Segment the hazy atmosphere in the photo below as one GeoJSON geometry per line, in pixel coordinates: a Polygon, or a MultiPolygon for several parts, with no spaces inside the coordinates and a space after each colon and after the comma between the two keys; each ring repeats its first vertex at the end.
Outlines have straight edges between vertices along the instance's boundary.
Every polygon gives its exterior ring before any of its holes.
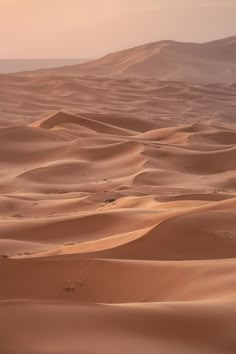
{"type": "Polygon", "coordinates": [[[236,354],[236,46],[236,0],[0,0],[0,299],[0,354],[236,354]]]}
{"type": "Polygon", "coordinates": [[[165,39],[172,39],[180,41],[190,41],[201,42],[234,35],[236,31],[235,13],[236,9],[236,0],[94,0],[0,0],[0,37],[1,43],[0,58],[66,58],[95,58],[111,52],[149,42],[165,39]]]}

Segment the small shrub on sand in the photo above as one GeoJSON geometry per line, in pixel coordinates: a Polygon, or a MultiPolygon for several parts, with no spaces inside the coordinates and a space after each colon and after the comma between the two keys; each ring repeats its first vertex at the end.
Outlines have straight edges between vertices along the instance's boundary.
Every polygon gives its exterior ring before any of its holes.
{"type": "Polygon", "coordinates": [[[8,258],[8,255],[6,254],[0,254],[0,258],[8,258]]]}
{"type": "Polygon", "coordinates": [[[72,283],[70,282],[64,285],[64,291],[69,291],[67,292],[74,291],[75,291],[75,285],[72,283]]]}
{"type": "Polygon", "coordinates": [[[110,199],[106,199],[105,202],[106,203],[111,203],[116,201],[116,199],[114,198],[108,198],[110,199]]]}
{"type": "Polygon", "coordinates": [[[67,246],[71,246],[77,244],[74,242],[68,241],[70,242],[66,242],[62,245],[67,246]]]}

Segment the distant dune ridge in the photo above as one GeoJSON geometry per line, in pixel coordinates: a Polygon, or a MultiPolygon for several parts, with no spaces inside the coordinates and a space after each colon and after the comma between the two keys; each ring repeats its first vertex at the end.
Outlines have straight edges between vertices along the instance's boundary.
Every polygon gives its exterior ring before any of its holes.
{"type": "MultiPolygon", "coordinates": [[[[103,58],[79,65],[61,68],[50,71],[50,74],[59,75],[70,75],[74,76],[93,75],[97,76],[154,78],[159,80],[186,81],[202,83],[222,83],[231,84],[236,82],[236,35],[225,39],[204,43],[186,43],[171,41],[163,41],[147,44],[113,53],[107,55],[103,58]]],[[[47,74],[47,70],[43,73],[47,74]]]]}
{"type": "Polygon", "coordinates": [[[235,63],[235,37],[203,44],[188,44],[164,41],[112,54],[93,62],[76,66],[0,76],[0,354],[122,354],[236,354],[236,130],[236,85],[227,80],[226,67],[233,72],[235,63]],[[172,79],[165,81],[157,75],[166,72],[172,79]]]}

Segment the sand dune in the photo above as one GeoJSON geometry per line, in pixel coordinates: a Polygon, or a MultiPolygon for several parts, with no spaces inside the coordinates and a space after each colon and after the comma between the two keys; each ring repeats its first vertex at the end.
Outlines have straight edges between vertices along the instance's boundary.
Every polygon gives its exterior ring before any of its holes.
{"type": "Polygon", "coordinates": [[[186,75],[198,65],[199,55],[204,55],[204,71],[214,55],[216,62],[206,79],[210,81],[218,66],[228,65],[236,42],[232,39],[199,45],[164,42],[113,54],[99,61],[82,65],[95,75],[99,63],[100,76],[64,77],[67,72],[74,75],[72,67],[45,76],[43,72],[23,76],[5,75],[0,76],[0,279],[0,352],[6,354],[86,353],[91,354],[121,353],[206,354],[234,354],[236,350],[235,334],[236,256],[236,137],[235,114],[236,87],[223,77],[223,83],[200,84],[195,82],[180,82],[181,70],[168,81],[138,77],[138,72],[145,73],[148,66],[174,52],[177,66],[180,52],[187,58],[191,66],[186,75]],[[133,78],[119,76],[131,72],[137,76],[133,78]],[[112,77],[105,77],[109,68],[112,77]]]}
{"type": "Polygon", "coordinates": [[[49,258],[40,259],[16,260],[7,261],[1,260],[1,277],[7,276],[8,282],[2,290],[0,298],[13,300],[30,298],[35,300],[40,299],[78,302],[113,303],[131,303],[201,301],[213,301],[235,297],[236,285],[231,283],[236,275],[236,265],[234,259],[215,261],[207,261],[169,262],[117,260],[65,258],[61,259],[49,258]],[[77,291],[68,292],[63,289],[71,282],[77,291]],[[20,278],[16,276],[19,272],[23,275],[20,278]],[[115,277],[116,281],[112,282],[115,277]]]}
{"type": "MultiPolygon", "coordinates": [[[[50,71],[50,74],[76,76],[80,75],[105,76],[112,77],[116,76],[125,78],[136,77],[145,77],[154,78],[160,80],[188,81],[202,83],[222,83],[231,84],[236,82],[236,36],[206,43],[185,43],[170,41],[163,41],[151,43],[109,54],[102,58],[86,63],[64,67],[50,71]]],[[[47,75],[49,71],[45,70],[40,72],[40,74],[47,75]]]]}
{"type": "MultiPolygon", "coordinates": [[[[225,124],[234,123],[236,86],[223,84],[201,85],[194,83],[172,81],[166,82],[150,79],[127,79],[96,77],[74,77],[49,75],[45,76],[34,75],[21,77],[5,75],[0,75],[0,128],[10,127],[22,125],[29,125],[39,120],[54,116],[56,111],[64,111],[68,114],[78,115],[88,119],[89,123],[83,120],[85,126],[82,132],[82,125],[78,134],[84,134],[95,119],[102,130],[105,124],[112,125],[117,129],[118,128],[142,133],[161,128],[174,127],[182,124],[186,125],[200,122],[209,123],[213,120],[215,125],[219,122],[225,124]]],[[[75,124],[72,119],[69,125],[75,124]]],[[[82,119],[78,119],[82,124],[82,119]]]]}
{"type": "Polygon", "coordinates": [[[83,352],[103,354],[126,352],[134,352],[140,354],[144,352],[154,354],[158,351],[171,354],[190,353],[196,354],[235,353],[235,338],[234,334],[235,318],[235,300],[228,301],[184,302],[120,305],[78,305],[73,303],[44,301],[1,301],[1,317],[4,324],[2,331],[2,347],[5,352],[17,353],[19,347],[26,353],[49,352],[53,350],[64,354],[68,353],[83,352]],[[9,333],[13,325],[18,334],[13,342],[9,333]],[[228,335],[222,335],[223,330],[228,335]]]}

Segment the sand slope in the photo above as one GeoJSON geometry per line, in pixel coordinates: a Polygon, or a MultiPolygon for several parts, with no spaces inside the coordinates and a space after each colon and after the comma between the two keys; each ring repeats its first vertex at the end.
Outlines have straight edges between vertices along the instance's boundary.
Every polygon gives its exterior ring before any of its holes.
{"type": "Polygon", "coordinates": [[[72,303],[60,302],[32,301],[28,302],[16,301],[1,302],[1,317],[5,325],[2,331],[2,338],[1,342],[4,352],[19,353],[19,348],[25,353],[47,353],[54,352],[68,354],[81,352],[102,354],[117,353],[123,352],[128,353],[132,352],[140,354],[146,352],[152,354],[159,352],[171,354],[192,353],[196,354],[201,353],[206,354],[235,353],[235,338],[234,334],[235,318],[235,301],[195,302],[183,302],[142,304],[122,305],[79,305],[72,303]],[[18,335],[13,342],[9,331],[13,326],[18,335]],[[228,334],[222,335],[222,331],[228,334]]]}
{"type": "MultiPolygon", "coordinates": [[[[200,84],[187,82],[169,81],[162,81],[144,78],[110,78],[85,76],[81,77],[55,76],[51,74],[39,76],[35,71],[34,75],[21,77],[5,75],[0,75],[0,128],[13,126],[28,125],[46,117],[53,115],[58,111],[64,111],[68,113],[81,115],[87,118],[112,125],[115,120],[115,126],[137,132],[142,133],[161,128],[172,127],[182,124],[186,125],[201,122],[205,123],[214,122],[235,123],[235,107],[236,85],[216,84],[200,84]]],[[[86,127],[80,127],[79,135],[86,134],[86,127]]],[[[225,143],[228,144],[228,136],[225,143]]],[[[150,131],[149,135],[154,133],[150,131]]]]}
{"type": "MultiPolygon", "coordinates": [[[[91,354],[129,353],[168,354],[233,354],[236,350],[235,332],[236,260],[236,140],[235,111],[236,85],[217,84],[211,85],[172,81],[162,82],[152,79],[125,79],[117,78],[38,76],[1,76],[0,101],[0,216],[0,352],[6,354],[86,353],[91,354]]],[[[163,43],[163,50],[167,49],[175,43],[163,43]]],[[[206,46],[221,47],[221,41],[206,46]]]]}
{"type": "MultiPolygon", "coordinates": [[[[236,82],[236,36],[206,43],[185,43],[170,41],[163,41],[151,43],[109,54],[102,58],[87,63],[56,69],[50,72],[50,74],[76,76],[80,75],[132,77],[148,77],[163,80],[188,81],[202,83],[224,83],[231,84],[236,82]]],[[[39,72],[47,76],[48,70],[39,72]]]]}

